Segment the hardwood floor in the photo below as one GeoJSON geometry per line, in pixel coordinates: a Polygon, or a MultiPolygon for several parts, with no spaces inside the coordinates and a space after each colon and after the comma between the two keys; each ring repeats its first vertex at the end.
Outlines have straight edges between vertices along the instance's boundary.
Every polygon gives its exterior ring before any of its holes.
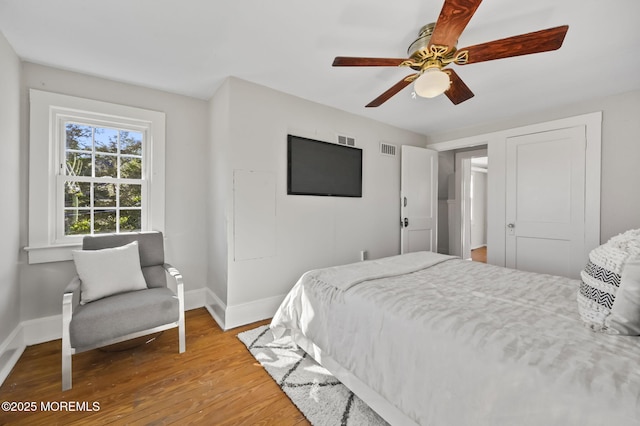
{"type": "Polygon", "coordinates": [[[238,333],[269,322],[265,321],[223,332],[204,308],[186,312],[186,353],[178,354],[177,329],[166,331],[153,342],[136,348],[118,352],[90,351],[73,356],[73,388],[66,392],[61,392],[61,340],[54,341],[28,347],[0,389],[0,402],[35,402],[36,412],[12,412],[0,411],[0,425],[20,424],[39,425],[125,424],[136,425],[196,424],[217,425],[306,425],[310,424],[237,338],[238,333]],[[68,402],[77,403],[76,407],[100,405],[98,411],[62,410],[61,406],[68,402]]]}
{"type": "Polygon", "coordinates": [[[484,246],[473,250],[471,250],[471,257],[473,261],[475,261],[485,263],[487,262],[487,248],[488,247],[484,246]]]}

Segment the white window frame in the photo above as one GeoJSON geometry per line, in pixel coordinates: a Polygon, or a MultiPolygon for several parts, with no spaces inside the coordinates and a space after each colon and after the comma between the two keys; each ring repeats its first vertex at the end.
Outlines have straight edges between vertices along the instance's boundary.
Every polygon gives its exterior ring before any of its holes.
{"type": "Polygon", "coordinates": [[[164,231],[165,189],[165,114],[161,112],[30,89],[29,218],[29,244],[27,248],[29,264],[72,260],[72,250],[80,248],[82,236],[63,236],[63,194],[60,190],[63,177],[60,167],[65,148],[65,123],[71,121],[106,127],[125,128],[144,132],[142,179],[143,197],[142,230],[155,230],[164,231]]]}

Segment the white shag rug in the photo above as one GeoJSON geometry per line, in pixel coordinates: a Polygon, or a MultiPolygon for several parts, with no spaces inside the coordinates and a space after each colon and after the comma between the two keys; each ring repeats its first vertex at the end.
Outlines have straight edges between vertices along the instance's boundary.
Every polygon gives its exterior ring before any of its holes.
{"type": "Polygon", "coordinates": [[[370,425],[389,425],[382,418],[356,396],[327,370],[318,364],[301,349],[296,347],[288,335],[274,341],[273,336],[268,326],[260,327],[238,334],[238,338],[245,344],[250,352],[260,363],[313,426],[322,426],[347,425],[351,426],[370,425]]]}

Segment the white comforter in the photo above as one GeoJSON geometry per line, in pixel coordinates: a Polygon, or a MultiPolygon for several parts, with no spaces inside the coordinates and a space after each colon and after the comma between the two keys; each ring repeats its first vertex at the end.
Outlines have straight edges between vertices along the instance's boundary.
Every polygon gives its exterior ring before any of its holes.
{"type": "Polygon", "coordinates": [[[579,282],[565,278],[529,273],[426,253],[307,272],[293,288],[275,315],[271,325],[274,334],[279,335],[288,329],[310,339],[323,351],[420,425],[640,425],[640,338],[597,334],[584,327],[577,312],[576,297],[579,282]]]}

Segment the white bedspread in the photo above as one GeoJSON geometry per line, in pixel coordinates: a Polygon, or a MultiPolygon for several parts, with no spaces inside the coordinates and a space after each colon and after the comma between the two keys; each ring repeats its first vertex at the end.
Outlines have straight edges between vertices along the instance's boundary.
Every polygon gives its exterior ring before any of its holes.
{"type": "MultiPolygon", "coordinates": [[[[576,297],[578,282],[565,278],[523,272],[446,257],[435,260],[430,252],[422,259],[411,259],[410,264],[425,262],[432,266],[402,275],[361,280],[347,272],[348,278],[338,277],[338,286],[324,282],[338,271],[306,273],[293,288],[274,317],[271,326],[276,336],[288,329],[306,336],[327,354],[421,425],[640,425],[640,339],[632,337],[597,334],[584,327],[577,312],[576,297]]],[[[380,276],[363,262],[354,267],[374,277],[380,276]]]]}

